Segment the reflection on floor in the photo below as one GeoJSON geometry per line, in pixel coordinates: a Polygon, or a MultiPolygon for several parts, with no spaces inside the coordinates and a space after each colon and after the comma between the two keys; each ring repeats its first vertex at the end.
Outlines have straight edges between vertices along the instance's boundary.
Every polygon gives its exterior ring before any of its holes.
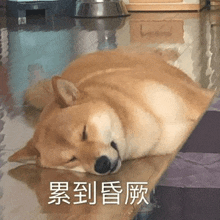
{"type": "MultiPolygon", "coordinates": [[[[15,168],[17,164],[6,163],[8,156],[23,145],[33,134],[32,125],[35,119],[30,115],[25,114],[22,98],[23,93],[27,87],[41,79],[50,77],[61,72],[71,60],[76,59],[79,55],[105,49],[113,49],[118,46],[127,45],[135,43],[143,48],[148,47],[161,49],[169,62],[181,69],[204,87],[216,90],[217,94],[208,111],[181,151],[161,179],[151,197],[151,203],[142,207],[135,220],[147,219],[166,220],[182,219],[187,220],[219,220],[220,206],[219,207],[220,189],[220,84],[220,10],[214,9],[209,11],[205,10],[199,13],[132,13],[130,17],[109,19],[76,19],[65,17],[54,17],[47,19],[41,17],[37,19],[29,18],[26,25],[17,25],[17,19],[6,18],[3,8],[0,12],[0,48],[1,59],[0,72],[0,133],[0,163],[1,171],[0,175],[1,199],[0,217],[4,220],[9,219],[19,220],[24,219],[47,219],[46,215],[39,205],[34,207],[34,204],[43,203],[42,195],[36,198],[31,190],[22,183],[14,179],[7,174],[8,170],[15,168]],[[26,202],[30,197],[33,198],[30,202],[26,202]]],[[[42,190],[29,178],[29,185],[35,189],[42,190]]]]}

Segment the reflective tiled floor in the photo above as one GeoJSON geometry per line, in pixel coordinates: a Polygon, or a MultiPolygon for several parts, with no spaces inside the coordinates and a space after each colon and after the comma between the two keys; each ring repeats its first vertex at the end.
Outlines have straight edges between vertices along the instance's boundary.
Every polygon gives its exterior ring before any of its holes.
{"type": "MultiPolygon", "coordinates": [[[[17,164],[7,162],[7,158],[16,150],[23,146],[33,133],[32,125],[36,119],[23,108],[23,93],[30,85],[41,79],[50,77],[61,72],[71,60],[76,59],[79,55],[105,49],[109,50],[124,45],[135,44],[142,48],[149,47],[162,49],[169,62],[181,69],[204,87],[216,90],[216,96],[208,111],[173,162],[161,179],[152,196],[150,204],[143,207],[134,219],[139,220],[143,219],[160,220],[208,220],[220,220],[220,108],[220,10],[215,8],[208,11],[184,13],[132,13],[130,17],[109,19],[76,19],[65,17],[53,17],[45,19],[42,15],[37,18],[28,17],[27,24],[18,25],[16,18],[6,18],[4,9],[1,9],[0,40],[1,40],[0,91],[0,165],[1,169],[0,178],[1,200],[0,217],[4,220],[12,219],[16,220],[31,219],[90,219],[86,217],[82,218],[76,217],[70,218],[62,216],[51,210],[55,215],[48,217],[43,209],[45,184],[39,184],[36,180],[47,176],[46,171],[34,171],[36,176],[22,177],[26,171],[33,169],[32,167],[9,171],[17,166],[17,164]]],[[[116,215],[114,219],[119,219],[116,215]]]]}

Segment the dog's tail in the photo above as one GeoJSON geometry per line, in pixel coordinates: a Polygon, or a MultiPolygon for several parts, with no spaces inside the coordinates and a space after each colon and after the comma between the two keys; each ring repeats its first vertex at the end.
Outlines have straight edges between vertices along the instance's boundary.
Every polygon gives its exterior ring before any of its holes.
{"type": "Polygon", "coordinates": [[[53,92],[52,83],[50,79],[45,79],[43,80],[42,80],[33,85],[29,88],[27,90],[25,93],[24,98],[24,104],[30,106],[32,106],[39,110],[41,110],[51,101],[49,100],[53,100],[54,97],[53,92]]]}

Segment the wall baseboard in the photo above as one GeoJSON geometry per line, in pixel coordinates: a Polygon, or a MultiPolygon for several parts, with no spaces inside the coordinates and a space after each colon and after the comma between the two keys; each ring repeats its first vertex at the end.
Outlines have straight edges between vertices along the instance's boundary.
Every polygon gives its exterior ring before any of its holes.
{"type": "Polygon", "coordinates": [[[128,11],[200,11],[205,5],[198,4],[194,4],[176,3],[131,3],[126,5],[128,11]]]}

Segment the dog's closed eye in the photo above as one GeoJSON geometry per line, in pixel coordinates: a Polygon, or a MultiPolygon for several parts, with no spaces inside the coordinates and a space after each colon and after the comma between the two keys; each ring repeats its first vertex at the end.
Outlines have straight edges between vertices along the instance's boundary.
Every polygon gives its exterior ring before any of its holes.
{"type": "Polygon", "coordinates": [[[84,129],[82,135],[82,139],[83,141],[87,140],[88,136],[87,137],[86,126],[84,126],[84,129]]]}
{"type": "Polygon", "coordinates": [[[72,162],[76,160],[77,158],[73,156],[68,162],[72,162]]]}

